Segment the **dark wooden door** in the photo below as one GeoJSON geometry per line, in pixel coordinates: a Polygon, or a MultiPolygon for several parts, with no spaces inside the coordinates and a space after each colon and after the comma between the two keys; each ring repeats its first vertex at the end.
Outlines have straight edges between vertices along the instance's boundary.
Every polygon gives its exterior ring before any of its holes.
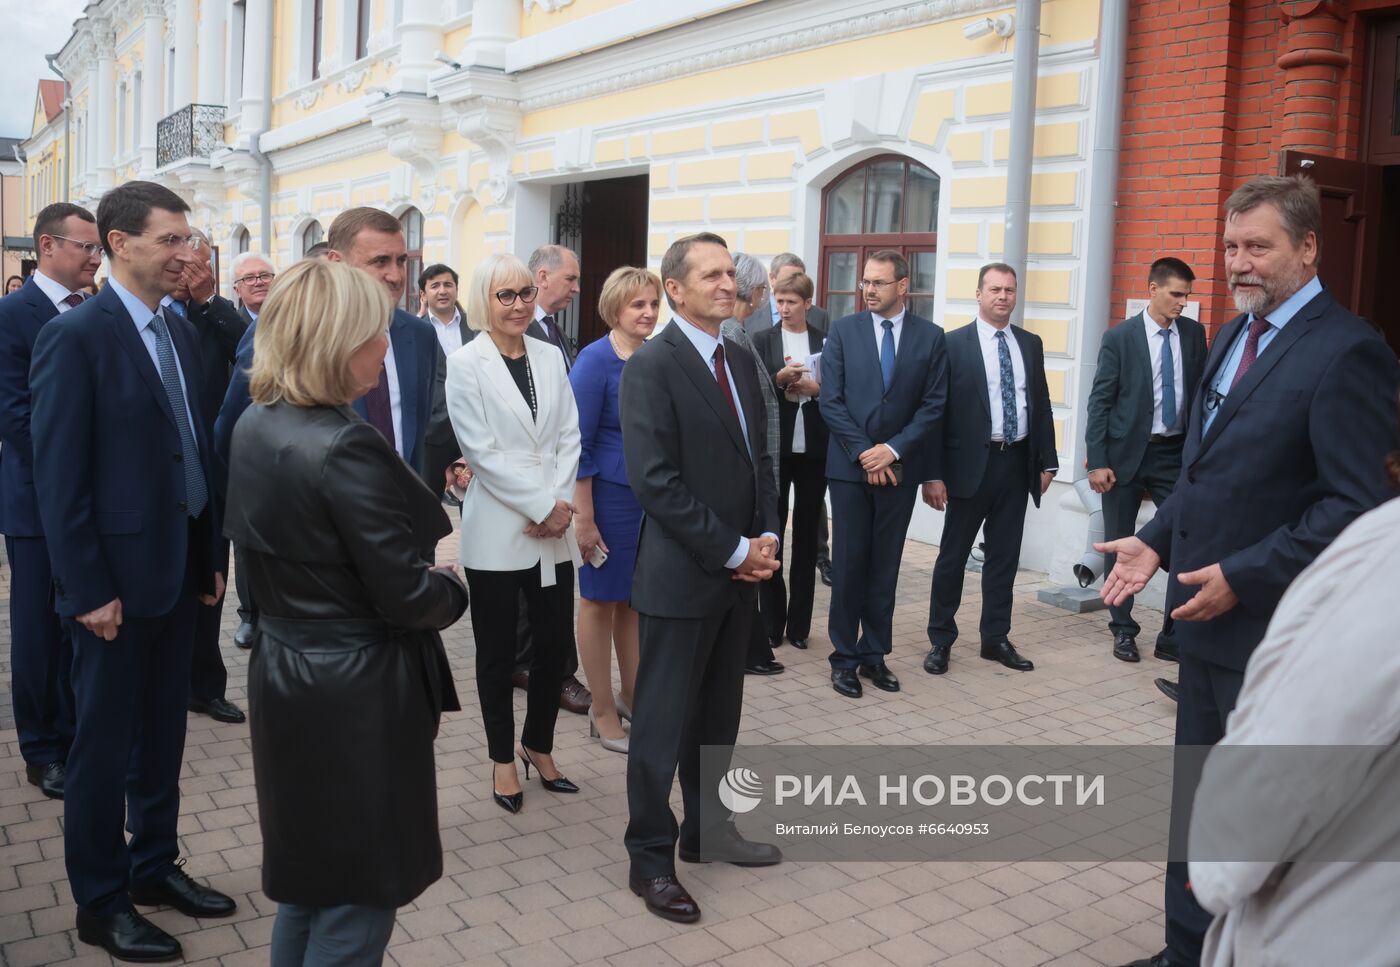
{"type": "Polygon", "coordinates": [[[598,300],[604,282],[612,271],[623,266],[645,267],[647,258],[646,241],[649,198],[649,179],[647,175],[586,182],[582,186],[581,270],[577,342],[579,349],[606,334],[608,328],[598,313],[598,300]]]}

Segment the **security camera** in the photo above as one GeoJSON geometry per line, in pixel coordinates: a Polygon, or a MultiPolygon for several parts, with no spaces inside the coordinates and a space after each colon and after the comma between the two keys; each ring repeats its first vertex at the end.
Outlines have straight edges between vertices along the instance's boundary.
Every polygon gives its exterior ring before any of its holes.
{"type": "Polygon", "coordinates": [[[1010,37],[1015,31],[1014,14],[1003,14],[994,18],[986,17],[979,18],[970,22],[964,26],[963,31],[965,38],[969,40],[975,40],[993,33],[1002,38],[1010,37]]]}

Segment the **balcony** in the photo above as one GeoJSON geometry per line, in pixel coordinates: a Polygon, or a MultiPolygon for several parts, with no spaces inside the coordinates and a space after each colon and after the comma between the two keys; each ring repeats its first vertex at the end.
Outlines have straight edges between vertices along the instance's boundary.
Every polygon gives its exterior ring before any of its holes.
{"type": "Polygon", "coordinates": [[[217,105],[191,104],[160,120],[157,126],[157,167],[162,168],[171,164],[191,159],[207,159],[217,150],[224,147],[224,126],[225,106],[217,105]]]}

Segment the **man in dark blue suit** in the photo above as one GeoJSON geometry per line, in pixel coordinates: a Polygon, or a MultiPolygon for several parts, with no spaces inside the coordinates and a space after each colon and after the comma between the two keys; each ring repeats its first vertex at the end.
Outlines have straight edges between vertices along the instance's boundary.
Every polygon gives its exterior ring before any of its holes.
{"type": "Polygon", "coordinates": [[[1009,639],[1014,583],[1019,561],[1028,493],[1037,508],[1059,467],[1041,339],[1033,333],[1009,324],[1017,299],[1017,275],[1006,263],[990,263],[980,269],[976,297],[979,308],[977,319],[947,337],[950,376],[949,403],[942,426],[941,446],[936,468],[922,490],[925,502],[946,514],[931,586],[928,632],[931,648],[923,667],[929,674],[945,674],[958,629],[954,618],[961,601],[966,563],[979,530],[985,526],[986,557],[982,573],[982,612],[979,626],[980,656],[1019,671],[1032,671],[1034,663],[1020,656],[1009,639]]]}
{"type": "Polygon", "coordinates": [[[86,209],[67,203],[56,203],[40,211],[33,230],[38,267],[21,289],[0,300],[0,500],[0,532],[4,533],[11,570],[10,603],[12,691],[16,728],[28,780],[50,798],[61,799],[64,793],[65,763],[73,734],[73,702],[70,676],[71,642],[62,628],[54,603],[51,566],[34,485],[34,447],[31,432],[30,366],[35,342],[42,327],[55,317],[81,304],[102,260],[95,218],[86,209]]]}
{"type": "Polygon", "coordinates": [[[939,430],[947,400],[948,362],[942,329],[906,310],[909,275],[907,260],[896,251],[877,251],[868,258],[859,284],[867,310],[834,322],[822,351],[820,410],[830,432],[826,468],[832,507],[833,585],[829,616],[833,688],[846,697],[859,698],[863,690],[856,670],[885,692],[901,687],[884,660],[890,654],[896,587],[906,533],[921,482],[933,478],[939,430]]]}
{"type": "MultiPolygon", "coordinates": [[[[1224,327],[1215,340],[1191,407],[1177,488],[1137,535],[1095,546],[1119,556],[1101,595],[1113,605],[1140,591],[1160,566],[1169,569],[1168,602],[1181,602],[1172,612],[1181,659],[1175,743],[1208,746],[1220,741],[1242,685],[1246,667],[1287,587],[1354,519],[1388,498],[1384,458],[1398,445],[1394,413],[1399,374],[1394,355],[1374,329],[1336,303],[1317,278],[1322,218],[1318,189],[1308,178],[1256,177],[1234,193],[1225,203],[1225,267],[1235,303],[1242,314],[1224,327]]],[[[1138,965],[1196,965],[1211,917],[1193,900],[1186,883],[1186,863],[1168,863],[1166,881],[1166,949],[1138,965]]]]}
{"type": "Polygon", "coordinates": [[[52,563],[57,605],[72,635],[76,730],[67,766],[64,821],[66,867],[77,906],[78,937],[122,959],[163,960],[180,956],[180,943],[136,912],[133,905],[169,905],[191,917],[219,917],[235,912],[232,899],[193,881],[177,864],[179,795],[196,605],[214,603],[223,594],[223,575],[215,570],[216,514],[211,503],[209,443],[199,414],[202,388],[196,336],[187,323],[162,308],[162,299],[178,287],[185,267],[196,257],[182,199],[160,185],[136,180],[110,191],[98,204],[98,230],[112,273],[100,295],[45,325],[36,342],[31,372],[35,484],[52,563]],[[85,471],[74,473],[75,454],[85,460],[85,471]]]}

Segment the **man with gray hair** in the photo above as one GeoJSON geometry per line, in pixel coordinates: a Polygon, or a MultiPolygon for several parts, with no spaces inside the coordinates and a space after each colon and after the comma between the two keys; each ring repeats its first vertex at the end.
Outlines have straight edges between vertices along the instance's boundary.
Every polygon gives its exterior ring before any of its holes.
{"type": "Polygon", "coordinates": [[[567,370],[572,369],[576,349],[557,321],[557,314],[568,308],[580,291],[579,283],[581,272],[578,256],[570,248],[555,244],[546,244],[535,249],[527,263],[532,282],[539,289],[536,298],[534,319],[526,333],[555,345],[563,353],[567,370]]]}
{"type": "Polygon", "coordinates": [[[261,253],[248,251],[240,254],[232,261],[231,272],[233,289],[238,299],[239,309],[248,324],[255,321],[266,298],[275,275],[275,270],[269,257],[261,253]]]}
{"type": "MultiPolygon", "coordinates": [[[[746,330],[750,336],[755,336],[760,331],[781,324],[776,303],[773,294],[773,285],[797,273],[808,274],[804,261],[793,252],[783,252],[773,257],[769,264],[768,270],[769,282],[768,287],[769,305],[766,313],[760,310],[753,313],[745,323],[746,330]]],[[[828,330],[829,318],[825,309],[814,304],[807,311],[807,323],[824,331],[828,330]]]]}
{"type": "MultiPolygon", "coordinates": [[[[1137,535],[1095,546],[1118,557],[1103,586],[1103,600],[1115,606],[1141,590],[1161,566],[1169,570],[1167,599],[1180,652],[1176,738],[1177,746],[1212,745],[1220,741],[1243,684],[1246,667],[1287,587],[1352,521],[1389,497],[1385,471],[1386,455],[1396,448],[1395,400],[1400,375],[1394,354],[1372,327],[1340,305],[1319,281],[1322,216],[1318,187],[1306,177],[1265,176],[1253,179],[1233,193],[1225,204],[1224,261],[1228,284],[1240,313],[1216,337],[1191,404],[1177,488],[1137,535]]],[[[1136,963],[1141,967],[1198,963],[1210,917],[1189,892],[1185,862],[1168,862],[1166,878],[1166,950],[1136,963]]]]}

